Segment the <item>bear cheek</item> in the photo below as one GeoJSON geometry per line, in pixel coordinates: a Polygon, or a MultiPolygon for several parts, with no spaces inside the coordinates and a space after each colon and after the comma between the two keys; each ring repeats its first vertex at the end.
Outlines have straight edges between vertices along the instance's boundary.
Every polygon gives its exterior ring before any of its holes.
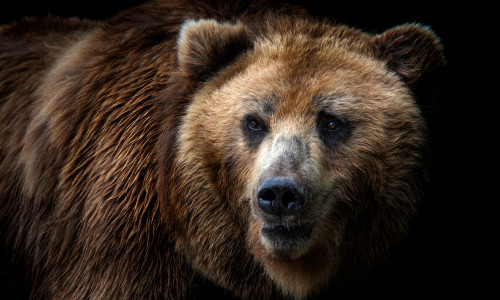
{"type": "MultiPolygon", "coordinates": [[[[260,216],[260,210],[256,201],[257,197],[258,189],[260,185],[261,170],[265,167],[265,157],[269,152],[270,148],[270,144],[268,140],[264,140],[255,153],[253,153],[254,159],[251,172],[249,178],[251,178],[247,184],[246,189],[246,198],[250,206],[252,215],[250,217],[252,221],[256,221],[260,222],[262,228],[262,220],[260,216]]],[[[260,234],[261,228],[257,228],[258,234],[260,234]]]]}

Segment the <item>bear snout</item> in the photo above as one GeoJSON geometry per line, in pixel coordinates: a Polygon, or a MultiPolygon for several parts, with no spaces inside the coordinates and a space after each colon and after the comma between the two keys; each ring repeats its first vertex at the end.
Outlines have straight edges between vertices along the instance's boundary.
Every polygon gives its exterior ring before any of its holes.
{"type": "Polygon", "coordinates": [[[258,190],[257,197],[258,205],[263,213],[278,217],[294,216],[299,214],[306,200],[307,191],[294,178],[288,177],[271,177],[264,180],[258,190]]]}
{"type": "Polygon", "coordinates": [[[313,224],[305,223],[303,217],[305,204],[307,200],[307,189],[296,179],[292,177],[278,176],[274,177],[270,176],[263,180],[257,191],[256,199],[258,212],[263,222],[260,234],[261,241],[269,251],[279,256],[286,257],[299,256],[303,249],[307,248],[313,228],[313,224]]]}

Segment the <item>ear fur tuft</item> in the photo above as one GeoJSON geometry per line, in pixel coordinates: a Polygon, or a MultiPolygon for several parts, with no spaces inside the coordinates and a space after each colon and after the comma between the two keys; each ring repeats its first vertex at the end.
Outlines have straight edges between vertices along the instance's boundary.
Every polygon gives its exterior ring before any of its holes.
{"type": "Polygon", "coordinates": [[[399,75],[411,89],[415,92],[424,88],[437,78],[437,76],[442,76],[445,66],[445,61],[441,44],[437,36],[427,27],[416,24],[406,24],[388,30],[374,37],[374,43],[377,56],[387,63],[388,67],[399,75]]]}
{"type": "Polygon", "coordinates": [[[246,27],[240,23],[235,24],[225,23],[220,23],[211,19],[203,19],[199,20],[188,20],[182,26],[179,34],[178,43],[178,51],[177,53],[179,66],[182,72],[195,81],[204,81],[221,69],[229,64],[240,54],[253,46],[248,36],[246,27]]]}

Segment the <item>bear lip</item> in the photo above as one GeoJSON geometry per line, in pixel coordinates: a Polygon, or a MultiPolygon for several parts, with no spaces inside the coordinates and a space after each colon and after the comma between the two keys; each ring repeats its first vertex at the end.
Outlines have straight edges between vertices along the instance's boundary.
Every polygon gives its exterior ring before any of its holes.
{"type": "Polygon", "coordinates": [[[286,257],[295,256],[292,254],[302,251],[300,250],[307,246],[313,229],[313,224],[294,226],[274,225],[264,224],[261,231],[261,238],[263,243],[266,244],[268,249],[279,256],[286,257]]]}
{"type": "Polygon", "coordinates": [[[309,238],[312,232],[312,225],[291,226],[277,225],[264,224],[262,228],[263,234],[270,236],[275,236],[280,238],[291,239],[295,239],[305,237],[309,238]]]}

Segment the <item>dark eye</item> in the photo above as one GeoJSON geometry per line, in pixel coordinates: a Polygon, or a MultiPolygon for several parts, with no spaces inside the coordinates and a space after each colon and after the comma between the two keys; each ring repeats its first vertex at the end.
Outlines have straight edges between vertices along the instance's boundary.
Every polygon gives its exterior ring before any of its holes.
{"type": "Polygon", "coordinates": [[[256,115],[246,115],[241,121],[241,129],[243,133],[243,137],[244,137],[247,144],[250,148],[257,148],[260,144],[265,138],[268,132],[266,124],[262,118],[256,115]]]}
{"type": "Polygon", "coordinates": [[[263,127],[260,120],[259,120],[254,117],[249,116],[248,118],[247,116],[247,124],[248,128],[252,130],[259,131],[263,129],[263,127]]]}
{"type": "Polygon", "coordinates": [[[321,139],[325,144],[331,148],[335,148],[338,144],[343,142],[349,138],[351,130],[351,127],[345,118],[335,115],[330,114],[325,112],[321,112],[318,116],[317,124],[317,128],[319,135],[321,139]]]}
{"type": "Polygon", "coordinates": [[[318,117],[318,129],[322,131],[331,132],[337,131],[340,130],[343,125],[344,121],[343,121],[338,117],[324,113],[321,113],[318,117]]]}
{"type": "Polygon", "coordinates": [[[242,125],[241,123],[243,135],[245,138],[247,145],[251,148],[257,148],[267,135],[268,130],[265,123],[263,119],[258,116],[254,115],[246,115],[242,120],[242,125]]]}
{"type": "Polygon", "coordinates": [[[329,120],[328,122],[327,120],[326,128],[324,129],[331,131],[335,131],[339,129],[340,127],[340,125],[338,121],[334,120],[329,120]]]}

